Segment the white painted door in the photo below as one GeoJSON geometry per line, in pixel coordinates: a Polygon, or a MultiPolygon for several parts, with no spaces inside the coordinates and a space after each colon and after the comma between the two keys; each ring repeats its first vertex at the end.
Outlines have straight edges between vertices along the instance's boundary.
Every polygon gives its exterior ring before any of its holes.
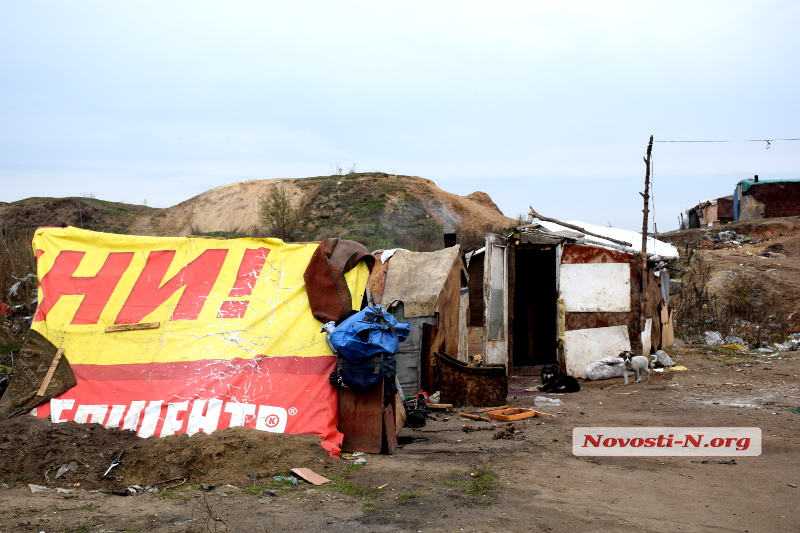
{"type": "Polygon", "coordinates": [[[488,235],[486,241],[484,280],[484,362],[488,364],[508,364],[508,327],[507,246],[503,238],[498,235],[488,235]]]}

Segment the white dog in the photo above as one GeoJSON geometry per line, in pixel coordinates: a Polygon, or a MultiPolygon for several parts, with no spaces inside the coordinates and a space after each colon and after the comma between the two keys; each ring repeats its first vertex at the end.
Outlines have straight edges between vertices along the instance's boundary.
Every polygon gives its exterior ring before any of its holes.
{"type": "Polygon", "coordinates": [[[644,356],[634,356],[630,351],[626,351],[619,354],[619,357],[623,358],[623,368],[626,370],[622,372],[624,380],[624,385],[628,385],[628,371],[633,371],[635,375],[635,383],[640,383],[642,373],[646,372],[648,382],[650,375],[650,361],[644,356]]]}

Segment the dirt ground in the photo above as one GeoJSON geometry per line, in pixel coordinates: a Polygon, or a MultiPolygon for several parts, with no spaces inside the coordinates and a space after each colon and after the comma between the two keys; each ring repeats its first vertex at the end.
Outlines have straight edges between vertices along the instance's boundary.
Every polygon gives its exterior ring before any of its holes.
{"type": "MultiPolygon", "coordinates": [[[[327,457],[312,437],[267,434],[235,428],[206,435],[145,439],[91,425],[61,424],[54,426],[30,416],[0,425],[0,477],[8,488],[0,488],[0,531],[89,532],[268,532],[289,531],[312,532],[511,532],[682,531],[795,532],[800,530],[800,415],[789,409],[800,407],[800,354],[788,351],[771,357],[694,345],[686,349],[669,349],[670,356],[689,371],[653,373],[650,381],[623,387],[621,379],[583,383],[581,392],[560,396],[563,406],[539,409],[556,416],[531,418],[508,426],[464,419],[456,413],[435,415],[422,430],[403,429],[400,435],[428,438],[411,442],[392,455],[368,455],[366,467],[327,457]],[[638,426],[754,426],[762,428],[762,456],[735,458],[735,464],[725,464],[731,457],[574,457],[570,446],[573,426],[638,426]],[[334,480],[321,486],[271,481],[291,467],[307,467],[334,480]],[[167,488],[158,492],[119,496],[132,484],[167,488]],[[102,481],[100,475],[120,449],[126,450],[120,466],[102,481]],[[78,468],[54,480],[56,469],[75,460],[78,468]],[[32,494],[28,483],[45,486],[49,489],[32,494]],[[262,488],[276,489],[277,495],[261,495],[262,488]],[[464,425],[485,430],[464,432],[464,425]],[[72,491],[58,494],[56,487],[72,491]]],[[[535,394],[524,390],[537,384],[533,378],[512,378],[508,404],[532,408],[535,394]]]]}

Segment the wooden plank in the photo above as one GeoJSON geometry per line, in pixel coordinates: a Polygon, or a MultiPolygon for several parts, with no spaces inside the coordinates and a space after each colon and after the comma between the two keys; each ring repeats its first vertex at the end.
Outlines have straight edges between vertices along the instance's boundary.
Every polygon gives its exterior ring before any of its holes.
{"type": "Polygon", "coordinates": [[[453,404],[448,403],[446,404],[433,404],[433,403],[428,405],[428,408],[432,410],[444,410],[447,412],[452,412],[453,410],[453,404]]]}
{"type": "Polygon", "coordinates": [[[62,356],[64,350],[63,348],[59,348],[47,372],[37,393],[37,396],[44,396],[45,392],[51,381],[60,360],[62,356]]]}
{"type": "Polygon", "coordinates": [[[395,427],[396,419],[394,409],[394,402],[392,397],[392,399],[383,410],[383,429],[384,427],[383,435],[382,450],[391,455],[393,454],[398,445],[396,426],[395,427]]]}
{"type": "Polygon", "coordinates": [[[356,392],[346,389],[339,389],[339,417],[338,428],[344,435],[341,451],[350,452],[381,453],[384,427],[383,412],[383,383],[379,383],[366,392],[356,392]]]}
{"type": "Polygon", "coordinates": [[[489,418],[501,421],[513,421],[536,416],[543,416],[552,417],[552,415],[541,413],[531,409],[523,408],[512,408],[497,411],[489,412],[488,415],[489,418]]]}
{"type": "Polygon", "coordinates": [[[106,327],[105,332],[129,331],[140,330],[152,329],[156,329],[160,327],[160,322],[154,322],[150,323],[125,324],[106,327]]]}
{"type": "Polygon", "coordinates": [[[321,485],[332,481],[318,474],[307,468],[291,468],[290,471],[305,480],[315,485],[321,485]]]}
{"type": "Polygon", "coordinates": [[[471,419],[476,420],[491,422],[489,418],[477,415],[466,413],[460,413],[460,416],[471,419]]]}
{"type": "Polygon", "coordinates": [[[481,409],[475,412],[481,413],[495,411],[509,408],[509,406],[507,405],[503,405],[501,406],[481,409]]]}

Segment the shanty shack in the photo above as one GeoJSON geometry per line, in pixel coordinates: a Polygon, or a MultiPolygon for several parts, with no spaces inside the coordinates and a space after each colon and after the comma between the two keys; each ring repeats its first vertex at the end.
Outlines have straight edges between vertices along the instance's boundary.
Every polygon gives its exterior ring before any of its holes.
{"type": "Polygon", "coordinates": [[[759,181],[757,174],[753,179],[742,180],[738,183],[734,192],[734,220],[745,220],[757,218],[766,218],[796,216],[800,215],[800,179],[791,179],[759,181]]]}
{"type": "Polygon", "coordinates": [[[370,278],[369,287],[376,302],[381,303],[400,321],[410,322],[412,326],[410,335],[400,346],[396,356],[398,379],[404,392],[412,394],[420,390],[434,391],[436,385],[435,366],[435,352],[442,351],[457,357],[461,354],[466,358],[467,348],[466,322],[467,304],[467,274],[457,245],[433,252],[413,252],[401,250],[394,253],[376,253],[376,265],[370,278]]]}
{"type": "Polygon", "coordinates": [[[570,225],[584,229],[579,231],[552,222],[539,222],[518,227],[510,235],[488,235],[485,247],[466,255],[469,278],[469,354],[481,353],[486,364],[506,364],[509,373],[521,374],[534,372],[542,364],[557,364],[569,375],[581,377],[589,362],[627,350],[647,354],[661,346],[663,322],[671,326],[668,302],[668,275],[664,263],[678,257],[677,249],[668,244],[648,237],[646,269],[642,268],[641,233],[574,222],[570,225]]]}

